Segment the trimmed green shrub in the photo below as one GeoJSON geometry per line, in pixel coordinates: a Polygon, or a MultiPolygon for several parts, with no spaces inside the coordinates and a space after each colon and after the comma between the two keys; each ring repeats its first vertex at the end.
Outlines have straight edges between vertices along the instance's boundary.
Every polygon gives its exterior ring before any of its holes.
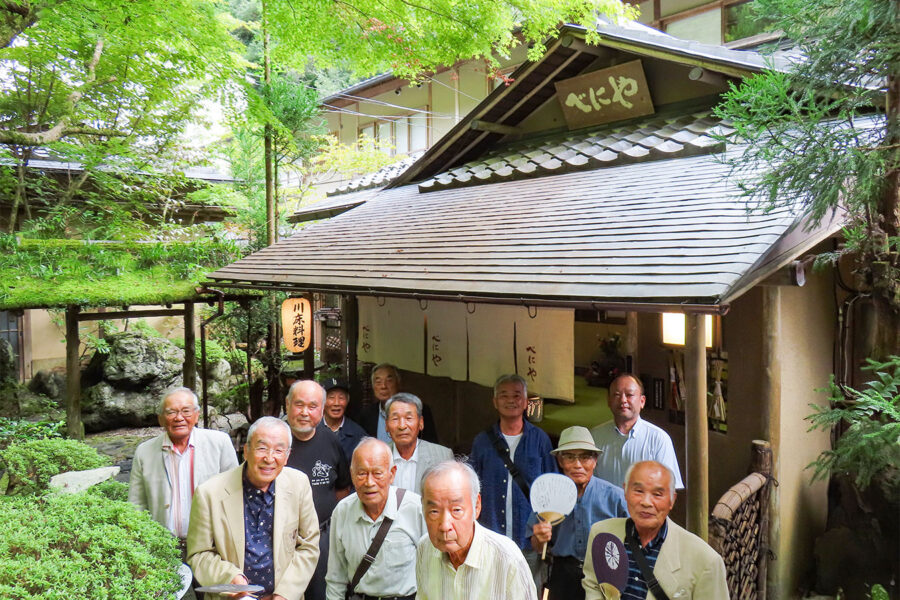
{"type": "Polygon", "coordinates": [[[92,469],[109,465],[109,458],[100,454],[93,448],[77,440],[56,438],[33,440],[12,444],[0,452],[0,462],[7,471],[9,481],[6,493],[11,495],[40,493],[46,490],[51,477],[62,472],[92,469]]]}
{"type": "Polygon", "coordinates": [[[128,496],[129,488],[128,484],[111,479],[90,487],[86,491],[93,494],[99,495],[110,500],[128,502],[128,496]]]}
{"type": "Polygon", "coordinates": [[[56,438],[61,437],[61,432],[64,426],[64,422],[41,421],[37,422],[25,420],[19,420],[0,417],[0,449],[4,448],[14,443],[37,439],[52,438],[56,438]]]}
{"type": "Polygon", "coordinates": [[[144,512],[125,502],[111,500],[93,492],[72,495],[46,496],[0,497],[0,556],[0,598],[7,600],[33,599],[68,600],[73,598],[151,600],[173,598],[180,585],[177,573],[181,558],[174,537],[144,512]]]}

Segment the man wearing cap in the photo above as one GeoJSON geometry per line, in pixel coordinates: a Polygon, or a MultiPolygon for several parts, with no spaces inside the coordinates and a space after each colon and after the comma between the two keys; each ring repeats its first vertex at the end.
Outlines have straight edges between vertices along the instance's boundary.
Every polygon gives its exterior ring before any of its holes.
{"type": "Polygon", "coordinates": [[[422,477],[430,467],[443,461],[453,459],[452,451],[446,447],[423,440],[418,437],[424,426],[423,416],[423,406],[421,400],[415,395],[401,392],[394,395],[386,402],[387,429],[392,441],[389,445],[392,453],[392,462],[396,470],[394,486],[420,494],[422,477]]]}
{"type": "Polygon", "coordinates": [[[325,382],[323,386],[326,392],[326,397],[324,409],[324,422],[337,436],[348,462],[351,458],[354,450],[358,444],[366,434],[362,427],[346,415],[346,410],[349,403],[349,387],[346,382],[335,379],[330,379],[325,382]]]}
{"type": "Polygon", "coordinates": [[[575,425],[562,431],[558,448],[551,452],[556,458],[563,473],[575,482],[578,496],[573,512],[554,528],[533,513],[529,520],[533,533],[531,540],[532,548],[539,554],[548,543],[547,553],[551,558],[552,565],[546,586],[549,591],[549,600],[582,600],[585,594],[581,582],[583,561],[586,553],[589,531],[593,523],[611,518],[628,516],[622,489],[592,475],[600,450],[595,446],[588,428],[575,425]]]}
{"type": "Polygon", "coordinates": [[[729,600],[724,561],[721,556],[700,538],[667,519],[676,499],[674,476],[665,465],[655,461],[642,461],[631,466],[626,474],[625,497],[630,518],[610,519],[596,523],[591,528],[583,570],[584,576],[583,584],[587,600],[601,600],[609,597],[602,588],[608,584],[607,577],[620,563],[620,555],[615,550],[594,557],[592,546],[595,537],[610,534],[623,542],[628,563],[627,579],[624,588],[620,588],[622,600],[662,599],[666,597],[672,600],[729,600]]]}
{"type": "Polygon", "coordinates": [[[614,379],[609,388],[608,404],[614,419],[594,427],[591,431],[595,445],[603,451],[597,462],[594,475],[619,487],[625,483],[625,473],[629,466],[639,461],[652,460],[662,463],[674,474],[675,489],[684,489],[672,440],[664,430],[640,418],[640,414],[646,402],[642,382],[635,375],[625,373],[614,379]]]}

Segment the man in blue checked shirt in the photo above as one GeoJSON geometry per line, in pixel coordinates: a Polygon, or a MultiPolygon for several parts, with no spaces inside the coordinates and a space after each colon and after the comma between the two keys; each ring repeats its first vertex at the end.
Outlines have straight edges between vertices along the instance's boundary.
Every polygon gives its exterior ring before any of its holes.
{"type": "Polygon", "coordinates": [[[482,509],[478,521],[484,526],[513,540],[524,553],[533,573],[537,572],[540,557],[531,548],[530,540],[531,530],[526,524],[531,512],[530,500],[525,491],[540,474],[557,471],[555,460],[551,454],[552,446],[546,433],[526,420],[524,414],[527,403],[527,384],[520,375],[503,375],[495,382],[493,402],[500,419],[474,438],[469,462],[479,476],[482,484],[482,509]],[[507,461],[513,468],[513,472],[508,468],[507,461]]]}
{"type": "Polygon", "coordinates": [[[581,581],[583,574],[582,569],[590,528],[596,522],[611,518],[627,516],[627,509],[622,489],[592,475],[600,451],[594,444],[590,431],[586,427],[574,426],[562,431],[558,448],[552,452],[555,456],[563,473],[575,482],[578,498],[573,511],[556,527],[545,521],[541,521],[534,512],[529,520],[533,533],[531,540],[532,548],[539,554],[548,543],[547,555],[551,557],[552,564],[549,578],[546,584],[550,600],[584,600],[585,594],[581,581]]]}

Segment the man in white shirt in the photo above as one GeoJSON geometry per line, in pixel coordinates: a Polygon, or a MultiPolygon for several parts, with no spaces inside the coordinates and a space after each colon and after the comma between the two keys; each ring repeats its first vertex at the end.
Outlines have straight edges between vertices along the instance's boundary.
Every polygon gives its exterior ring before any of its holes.
{"type": "Polygon", "coordinates": [[[158,414],[159,423],[165,430],[162,434],[140,444],[136,450],[130,476],[129,501],[150,513],[152,517],[180,539],[183,551],[188,528],[193,493],[198,486],[215,475],[237,466],[237,456],[229,436],[223,432],[197,428],[200,408],[196,395],[188,388],[180,387],[168,391],[161,401],[158,414]]]}
{"type": "Polygon", "coordinates": [[[419,600],[493,600],[500,599],[537,600],[536,590],[531,573],[522,553],[513,541],[480,525],[476,520],[481,509],[479,477],[470,466],[462,462],[445,461],[429,469],[424,475],[422,500],[428,536],[420,541],[417,548],[416,573],[419,600]]]}
{"type": "Polygon", "coordinates": [[[608,405],[613,415],[613,420],[594,427],[591,431],[596,446],[602,450],[594,471],[596,476],[618,486],[624,485],[626,472],[631,465],[641,461],[654,460],[667,467],[675,475],[675,489],[684,488],[672,440],[664,430],[640,418],[641,411],[646,401],[641,381],[633,374],[624,374],[617,377],[609,386],[608,405]]]}
{"type": "Polygon", "coordinates": [[[392,441],[390,445],[392,452],[393,464],[396,468],[394,486],[421,494],[421,479],[426,470],[437,463],[453,458],[452,451],[446,447],[419,439],[419,435],[424,426],[422,401],[416,395],[405,393],[396,393],[385,403],[386,419],[386,428],[392,441]]]}
{"type": "Polygon", "coordinates": [[[354,597],[375,598],[414,599],[416,594],[415,563],[415,545],[425,532],[420,500],[417,494],[401,490],[391,485],[395,469],[391,464],[391,454],[386,444],[374,438],[365,438],[353,452],[350,471],[357,492],[339,502],[332,515],[330,552],[326,577],[326,600],[343,600],[357,570],[385,519],[393,521],[371,564],[360,578],[353,591],[354,597]]]}

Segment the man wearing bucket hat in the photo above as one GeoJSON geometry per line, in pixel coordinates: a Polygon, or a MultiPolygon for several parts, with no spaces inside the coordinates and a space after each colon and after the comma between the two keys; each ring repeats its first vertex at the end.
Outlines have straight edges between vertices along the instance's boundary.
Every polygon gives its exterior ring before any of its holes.
{"type": "Polygon", "coordinates": [[[575,483],[578,496],[573,512],[555,527],[533,514],[529,520],[532,532],[531,543],[536,552],[541,553],[544,544],[548,544],[547,552],[550,556],[552,565],[546,586],[551,600],[582,600],[585,595],[581,582],[582,570],[591,524],[610,518],[627,516],[627,509],[622,489],[594,476],[593,471],[601,450],[594,445],[590,431],[586,427],[574,426],[562,431],[557,449],[550,452],[556,457],[562,472],[575,483]]]}
{"type": "Polygon", "coordinates": [[[674,475],[668,467],[656,461],[642,461],[631,466],[626,473],[625,496],[629,515],[628,519],[617,518],[596,523],[591,527],[587,553],[584,564],[584,585],[587,600],[606,600],[620,597],[624,600],[729,600],[725,566],[722,557],[702,539],[667,519],[676,499],[674,475]],[[602,536],[619,538],[624,544],[625,557],[613,550],[615,562],[623,569],[627,561],[627,576],[620,579],[614,589],[621,592],[621,596],[608,593],[614,569],[607,556],[598,554],[594,539],[602,536]]]}

